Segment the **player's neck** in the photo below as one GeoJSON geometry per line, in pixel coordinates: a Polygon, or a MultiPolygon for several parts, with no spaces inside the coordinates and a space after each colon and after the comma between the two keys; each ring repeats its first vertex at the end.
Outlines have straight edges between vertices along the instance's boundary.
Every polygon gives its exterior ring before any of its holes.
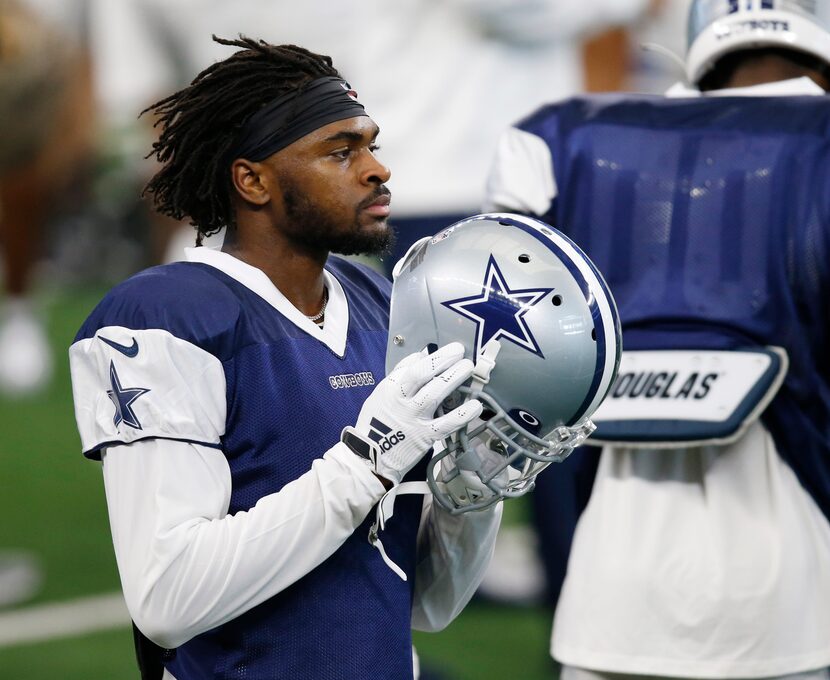
{"type": "Polygon", "coordinates": [[[244,237],[244,233],[237,230],[232,237],[226,238],[223,251],[262,271],[288,300],[305,315],[312,316],[318,313],[323,302],[324,286],[323,268],[327,257],[326,253],[314,253],[301,251],[282,238],[275,237],[264,240],[244,237]]]}
{"type": "Polygon", "coordinates": [[[769,57],[755,61],[748,61],[737,68],[723,85],[723,89],[741,88],[777,82],[803,77],[809,77],[820,86],[826,90],[830,84],[824,76],[816,70],[805,68],[784,60],[769,57]]]}

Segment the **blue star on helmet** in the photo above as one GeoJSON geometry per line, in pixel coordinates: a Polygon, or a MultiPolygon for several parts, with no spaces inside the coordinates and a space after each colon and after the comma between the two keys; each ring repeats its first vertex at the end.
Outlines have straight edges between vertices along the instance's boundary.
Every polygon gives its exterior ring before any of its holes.
{"type": "Polygon", "coordinates": [[[486,270],[481,294],[442,302],[443,305],[472,321],[476,324],[475,356],[478,356],[484,346],[493,338],[508,340],[542,358],[544,357],[524,317],[529,310],[551,292],[554,288],[510,289],[493,255],[491,255],[486,270]]]}
{"type": "Polygon", "coordinates": [[[122,423],[139,430],[142,428],[131,405],[141,396],[151,390],[143,388],[123,388],[113,362],[111,360],[110,367],[110,372],[111,390],[107,390],[107,394],[115,406],[115,412],[113,420],[114,425],[117,427],[122,423]]]}

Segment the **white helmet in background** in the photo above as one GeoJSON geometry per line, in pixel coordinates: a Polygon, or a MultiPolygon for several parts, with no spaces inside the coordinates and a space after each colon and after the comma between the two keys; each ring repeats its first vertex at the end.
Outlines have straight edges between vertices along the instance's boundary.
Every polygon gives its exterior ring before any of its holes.
{"type": "Polygon", "coordinates": [[[450,409],[471,398],[483,401],[483,416],[462,431],[445,439],[428,465],[427,480],[436,499],[451,513],[482,509],[502,499],[519,496],[533,488],[536,475],[553,462],[561,461],[595,429],[590,419],[614,382],[621,357],[621,331],[616,306],[601,275],[583,252],[563,234],[539,220],[514,214],[483,214],[460,221],[431,238],[421,239],[395,267],[387,355],[387,369],[412,352],[460,341],[476,366],[471,384],[460,387],[443,406],[450,409]]]}
{"type": "Polygon", "coordinates": [[[686,67],[688,81],[696,85],[715,65],[720,58],[731,52],[762,47],[775,47],[804,52],[830,64],[830,0],[693,0],[689,13],[686,67]]]}

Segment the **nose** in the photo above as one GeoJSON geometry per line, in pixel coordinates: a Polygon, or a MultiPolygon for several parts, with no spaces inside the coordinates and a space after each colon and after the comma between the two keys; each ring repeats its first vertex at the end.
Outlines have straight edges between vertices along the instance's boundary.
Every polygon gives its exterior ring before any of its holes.
{"type": "Polygon", "coordinates": [[[367,152],[368,159],[361,175],[362,182],[367,185],[374,184],[383,184],[389,181],[391,174],[390,169],[376,158],[372,152],[367,152]]]}

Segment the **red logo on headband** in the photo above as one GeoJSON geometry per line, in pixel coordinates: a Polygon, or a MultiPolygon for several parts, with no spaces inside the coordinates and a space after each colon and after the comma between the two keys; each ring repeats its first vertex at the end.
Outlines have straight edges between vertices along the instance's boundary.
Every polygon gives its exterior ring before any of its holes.
{"type": "Polygon", "coordinates": [[[341,81],[340,85],[346,92],[347,96],[356,102],[358,101],[357,96],[357,92],[350,88],[350,84],[341,81]]]}

